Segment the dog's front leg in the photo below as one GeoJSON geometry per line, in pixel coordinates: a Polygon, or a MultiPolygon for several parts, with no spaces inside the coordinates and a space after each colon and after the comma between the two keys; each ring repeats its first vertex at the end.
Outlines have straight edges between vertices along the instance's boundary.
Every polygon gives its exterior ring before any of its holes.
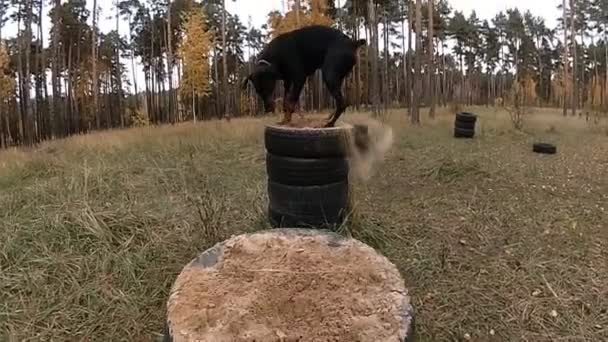
{"type": "Polygon", "coordinates": [[[290,96],[292,89],[292,82],[288,80],[284,80],[284,102],[283,100],[284,107],[284,111],[291,110],[291,114],[297,111],[299,116],[303,119],[304,117],[302,112],[296,110],[297,104],[297,102],[290,101],[290,96]]]}
{"type": "Polygon", "coordinates": [[[286,97],[284,98],[283,109],[283,118],[281,122],[278,123],[282,125],[287,124],[291,122],[293,112],[295,111],[295,107],[291,101],[286,97]]]}
{"type": "MultiPolygon", "coordinates": [[[[289,114],[288,120],[291,120],[291,115],[296,111],[296,107],[302,90],[305,83],[306,77],[300,78],[293,82],[292,87],[289,88],[289,91],[286,90],[284,105],[286,108],[286,113],[290,113],[289,114]]],[[[303,113],[299,112],[298,111],[298,115],[303,119],[303,113]]]]}
{"type": "Polygon", "coordinates": [[[341,94],[339,94],[339,95],[335,97],[336,101],[336,105],[337,107],[334,113],[329,116],[324,127],[328,128],[329,127],[333,127],[337,121],[341,116],[344,112],[347,106],[346,103],[345,99],[343,98],[341,94]]]}
{"type": "Polygon", "coordinates": [[[292,113],[295,111],[295,105],[291,102],[290,97],[290,93],[292,86],[292,82],[289,80],[284,80],[284,86],[283,109],[283,120],[278,124],[286,124],[291,122],[292,113]]]}

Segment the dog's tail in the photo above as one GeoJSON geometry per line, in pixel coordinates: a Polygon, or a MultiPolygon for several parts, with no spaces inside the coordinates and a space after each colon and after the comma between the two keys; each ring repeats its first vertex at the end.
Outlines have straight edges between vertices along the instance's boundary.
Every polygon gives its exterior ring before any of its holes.
{"type": "Polygon", "coordinates": [[[353,41],[355,48],[357,49],[364,45],[368,44],[367,43],[366,39],[358,39],[360,40],[353,41]]]}

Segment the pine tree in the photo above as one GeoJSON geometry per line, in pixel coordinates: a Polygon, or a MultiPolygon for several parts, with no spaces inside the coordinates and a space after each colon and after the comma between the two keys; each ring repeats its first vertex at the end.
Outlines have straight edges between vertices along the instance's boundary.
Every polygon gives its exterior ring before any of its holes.
{"type": "Polygon", "coordinates": [[[422,86],[421,72],[422,64],[423,53],[422,42],[422,0],[416,0],[416,20],[415,24],[416,38],[416,46],[415,69],[415,76],[414,97],[413,101],[414,103],[413,112],[411,118],[412,124],[420,124],[420,98],[422,86]]]}
{"type": "Polygon", "coordinates": [[[434,0],[429,0],[427,5],[428,13],[428,82],[428,102],[430,106],[429,114],[430,118],[435,119],[435,84],[434,79],[435,75],[434,56],[434,21],[433,23],[434,15],[434,0]]]}

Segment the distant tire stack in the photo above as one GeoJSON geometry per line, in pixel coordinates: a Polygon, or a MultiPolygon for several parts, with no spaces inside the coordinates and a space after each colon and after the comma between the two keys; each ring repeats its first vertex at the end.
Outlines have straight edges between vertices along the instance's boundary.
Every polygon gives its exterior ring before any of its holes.
{"type": "Polygon", "coordinates": [[[460,112],[456,114],[454,132],[454,138],[473,138],[475,134],[475,127],[477,119],[477,115],[472,113],[464,112],[460,112]]]}
{"type": "Polygon", "coordinates": [[[342,224],[349,209],[349,167],[347,157],[347,139],[353,127],[315,128],[296,128],[268,125],[265,130],[266,166],[268,178],[268,195],[269,201],[268,214],[271,225],[276,228],[327,228],[332,229],[342,224]]]}

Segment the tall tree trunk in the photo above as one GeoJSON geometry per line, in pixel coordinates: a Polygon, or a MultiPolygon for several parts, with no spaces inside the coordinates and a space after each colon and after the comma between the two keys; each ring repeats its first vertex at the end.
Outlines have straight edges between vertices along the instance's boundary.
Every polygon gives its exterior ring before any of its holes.
{"type": "Polygon", "coordinates": [[[192,108],[193,118],[193,122],[196,123],[196,95],[194,91],[192,93],[192,108]]]}
{"type": "MultiPolygon", "coordinates": [[[[73,108],[72,113],[74,122],[76,123],[77,133],[86,132],[91,129],[90,124],[85,126],[85,113],[84,106],[85,105],[81,106],[81,101],[84,105],[85,98],[80,98],[77,93],[76,96],[73,96],[73,108]]],[[[80,44],[81,39],[77,39],[76,48],[76,65],[80,66],[82,61],[81,54],[82,50],[80,44]]],[[[79,68],[75,68],[78,69],[74,71],[73,75],[81,76],[82,72],[79,68]]]]}
{"type": "Polygon", "coordinates": [[[544,66],[542,61],[541,50],[542,46],[540,37],[537,36],[536,38],[538,64],[539,72],[539,83],[540,95],[538,101],[539,106],[543,108],[543,100],[546,96],[546,92],[544,88],[544,66]]]}
{"type": "MultiPolygon", "coordinates": [[[[8,126],[4,126],[4,107],[6,99],[0,99],[0,134],[1,136],[0,147],[8,147],[8,141],[7,137],[10,130],[8,126]]],[[[3,23],[4,16],[4,12],[0,12],[0,49],[4,48],[2,31],[4,22],[3,23]]],[[[4,4],[4,0],[0,0],[0,10],[4,4]]]]}
{"type": "MultiPolygon", "coordinates": [[[[122,72],[120,60],[120,48],[117,43],[115,54],[116,62],[116,77],[117,87],[116,85],[117,93],[116,95],[117,99],[117,108],[116,108],[119,118],[120,127],[124,129],[125,123],[125,119],[124,121],[125,113],[122,106],[123,100],[122,77],[122,72]]],[[[116,10],[116,31],[118,35],[120,27],[120,15],[119,8],[117,5],[116,10]]]]}
{"type": "Polygon", "coordinates": [[[605,87],[604,100],[605,110],[608,110],[608,24],[604,24],[604,36],[605,58],[605,66],[606,72],[604,86],[605,87]]]}
{"type": "Polygon", "coordinates": [[[429,100],[428,101],[430,107],[429,111],[429,115],[431,119],[435,119],[435,94],[434,79],[435,75],[434,56],[434,27],[433,16],[434,0],[429,0],[428,3],[428,56],[428,88],[429,86],[428,96],[429,100]]]}
{"type": "Polygon", "coordinates": [[[3,32],[4,20],[3,20],[6,13],[3,11],[3,7],[6,1],[7,0],[0,0],[0,40],[0,44],[2,44],[3,34],[2,34],[3,32]]]}
{"type": "MultiPolygon", "coordinates": [[[[59,63],[60,59],[59,35],[57,32],[52,35],[52,49],[53,53],[52,64],[52,76],[51,74],[52,82],[53,103],[52,106],[51,117],[53,121],[53,131],[56,136],[60,135],[59,122],[62,122],[60,105],[61,95],[59,75],[60,69],[59,63]]],[[[59,9],[61,6],[61,0],[54,0],[54,19],[55,25],[60,25],[61,18],[59,9]]]]}
{"type": "Polygon", "coordinates": [[[131,45],[130,52],[131,66],[133,82],[135,94],[136,106],[137,108],[139,105],[139,92],[136,71],[137,73],[135,66],[135,57],[134,48],[132,47],[133,43],[132,34],[131,32],[132,28],[131,16],[129,13],[128,18],[128,26],[129,24],[128,33],[129,37],[128,38],[131,45]]]}
{"type": "Polygon", "coordinates": [[[31,50],[32,34],[33,0],[26,0],[26,4],[25,34],[25,40],[24,44],[25,52],[25,67],[24,76],[25,80],[23,89],[24,93],[23,99],[24,99],[26,118],[25,145],[32,146],[35,143],[36,135],[34,123],[34,115],[32,106],[30,93],[31,85],[30,81],[31,69],[31,50]]]}
{"type": "Polygon", "coordinates": [[[20,54],[17,59],[18,61],[18,80],[19,112],[19,139],[21,143],[25,143],[26,125],[27,120],[27,116],[25,108],[24,85],[25,81],[24,70],[23,62],[24,62],[23,56],[24,52],[24,40],[23,33],[21,27],[22,20],[21,16],[23,3],[19,2],[17,13],[17,39],[18,47],[20,54]]]}
{"type": "Polygon", "coordinates": [[[215,115],[219,118],[221,114],[220,109],[220,83],[219,72],[218,68],[219,58],[217,48],[214,44],[214,59],[213,63],[214,69],[214,84],[216,97],[215,104],[215,115]]]}
{"type": "Polygon", "coordinates": [[[72,134],[76,132],[76,127],[74,123],[74,93],[73,89],[74,81],[74,71],[72,68],[73,61],[72,60],[73,52],[73,48],[71,40],[68,46],[67,61],[67,73],[68,77],[67,92],[67,120],[66,135],[72,134]]]}
{"type": "Polygon", "coordinates": [[[585,25],[581,25],[581,30],[580,34],[581,42],[581,49],[583,52],[583,56],[581,59],[582,61],[580,70],[580,74],[581,78],[579,83],[582,89],[583,89],[583,93],[581,94],[579,89],[577,98],[578,100],[578,104],[582,108],[584,107],[584,103],[585,93],[584,88],[586,84],[585,73],[585,61],[584,54],[585,48],[584,35],[585,25]]]}
{"type": "MultiPolygon", "coordinates": [[[[362,70],[361,63],[361,59],[357,57],[357,66],[355,82],[355,89],[356,105],[357,111],[360,107],[361,101],[361,68],[362,70]]],[[[355,19],[356,25],[357,39],[361,38],[360,37],[360,30],[359,23],[357,19],[355,19]]]]}
{"type": "Polygon", "coordinates": [[[168,99],[169,97],[168,105],[169,121],[172,123],[176,123],[175,102],[175,93],[173,90],[174,86],[173,83],[173,79],[174,59],[172,45],[172,17],[171,0],[167,0],[167,23],[168,21],[166,33],[167,41],[167,57],[168,79],[169,83],[168,92],[169,90],[168,99]]]}
{"type": "Polygon", "coordinates": [[[422,58],[422,0],[416,0],[416,47],[415,70],[415,82],[413,99],[414,103],[414,109],[413,114],[411,119],[412,123],[416,125],[420,123],[420,99],[422,84],[421,74],[422,58]]]}
{"type": "Polygon", "coordinates": [[[93,0],[93,16],[92,23],[91,58],[92,68],[93,82],[92,86],[93,98],[93,112],[95,116],[96,129],[100,129],[100,123],[101,119],[99,110],[98,105],[98,83],[97,60],[97,0],[93,0]]]}
{"type": "Polygon", "coordinates": [[[563,100],[563,116],[567,116],[567,112],[568,84],[568,38],[567,32],[568,34],[567,11],[567,4],[566,0],[563,0],[563,16],[564,36],[564,40],[563,45],[564,43],[563,58],[563,70],[562,81],[564,93],[563,100]]]}
{"type": "MultiPolygon", "coordinates": [[[[0,99],[0,132],[1,138],[0,143],[0,147],[7,147],[6,132],[4,125],[3,127],[4,121],[4,101],[7,99],[0,99]]],[[[3,23],[4,13],[0,11],[0,49],[4,49],[3,39],[2,41],[3,35],[2,36],[3,23]]],[[[0,10],[3,3],[4,5],[4,0],[0,0],[0,10]]]]}
{"type": "Polygon", "coordinates": [[[145,85],[145,103],[146,111],[151,122],[154,123],[154,119],[152,109],[151,90],[150,92],[151,86],[151,73],[149,69],[148,71],[144,71],[145,85]]]}
{"type": "MultiPolygon", "coordinates": [[[[44,130],[42,133],[44,140],[50,138],[52,134],[51,125],[54,118],[49,115],[48,90],[46,70],[46,60],[47,62],[46,52],[44,49],[44,38],[42,20],[39,20],[38,27],[38,31],[40,44],[39,47],[39,70],[41,74],[41,84],[42,82],[41,96],[45,96],[41,100],[42,106],[38,109],[41,113],[44,130]]],[[[44,5],[44,1],[40,1],[39,4],[39,13],[38,11],[39,18],[43,18],[44,5]]]]}
{"type": "MultiPolygon", "coordinates": [[[[408,72],[406,42],[405,17],[405,13],[404,13],[401,23],[402,45],[403,62],[402,60],[403,68],[404,91],[403,104],[404,106],[407,100],[408,84],[408,72]]],[[[404,7],[401,12],[405,12],[405,7],[405,4],[404,7]]]]}
{"type": "Polygon", "coordinates": [[[372,109],[374,114],[378,114],[379,110],[378,87],[379,82],[378,77],[378,31],[375,10],[375,5],[373,0],[368,0],[368,19],[370,28],[371,38],[371,47],[372,45],[371,54],[371,70],[370,74],[371,80],[371,85],[370,90],[372,109]]]}
{"type": "Polygon", "coordinates": [[[572,51],[573,60],[572,75],[572,85],[573,93],[571,107],[571,115],[574,116],[576,115],[577,104],[578,100],[577,77],[577,65],[578,61],[577,54],[576,31],[575,22],[575,0],[570,0],[570,4],[571,6],[570,11],[571,29],[572,51]]]}
{"type": "Polygon", "coordinates": [[[228,80],[227,57],[226,32],[226,13],[225,0],[222,0],[222,64],[223,68],[222,79],[222,83],[224,98],[223,103],[224,101],[224,115],[228,122],[231,118],[229,97],[228,80]]]}
{"type": "Polygon", "coordinates": [[[445,43],[442,38],[441,43],[441,66],[442,70],[441,91],[441,102],[443,106],[447,105],[448,97],[448,72],[446,66],[445,43]]]}
{"type": "Polygon", "coordinates": [[[389,51],[390,39],[389,34],[390,36],[389,26],[388,13],[385,9],[384,14],[384,63],[383,70],[384,78],[383,83],[384,87],[383,91],[384,103],[384,108],[385,112],[388,108],[391,100],[391,79],[389,76],[389,61],[390,55],[389,51]]]}
{"type": "Polygon", "coordinates": [[[409,117],[413,116],[414,109],[413,108],[413,94],[414,81],[412,71],[412,28],[414,15],[413,10],[413,5],[412,0],[406,0],[408,4],[408,42],[407,65],[408,70],[407,73],[408,77],[407,78],[407,100],[409,111],[409,117]]]}
{"type": "MultiPolygon", "coordinates": [[[[156,79],[157,73],[156,62],[155,58],[151,55],[150,66],[151,64],[150,73],[150,107],[149,109],[152,114],[151,115],[155,124],[159,124],[160,122],[157,108],[156,103],[156,79]]],[[[151,50],[149,51],[154,51],[155,47],[155,31],[156,31],[152,25],[153,21],[150,16],[149,20],[151,28],[150,29],[151,33],[150,42],[151,50]]]]}

